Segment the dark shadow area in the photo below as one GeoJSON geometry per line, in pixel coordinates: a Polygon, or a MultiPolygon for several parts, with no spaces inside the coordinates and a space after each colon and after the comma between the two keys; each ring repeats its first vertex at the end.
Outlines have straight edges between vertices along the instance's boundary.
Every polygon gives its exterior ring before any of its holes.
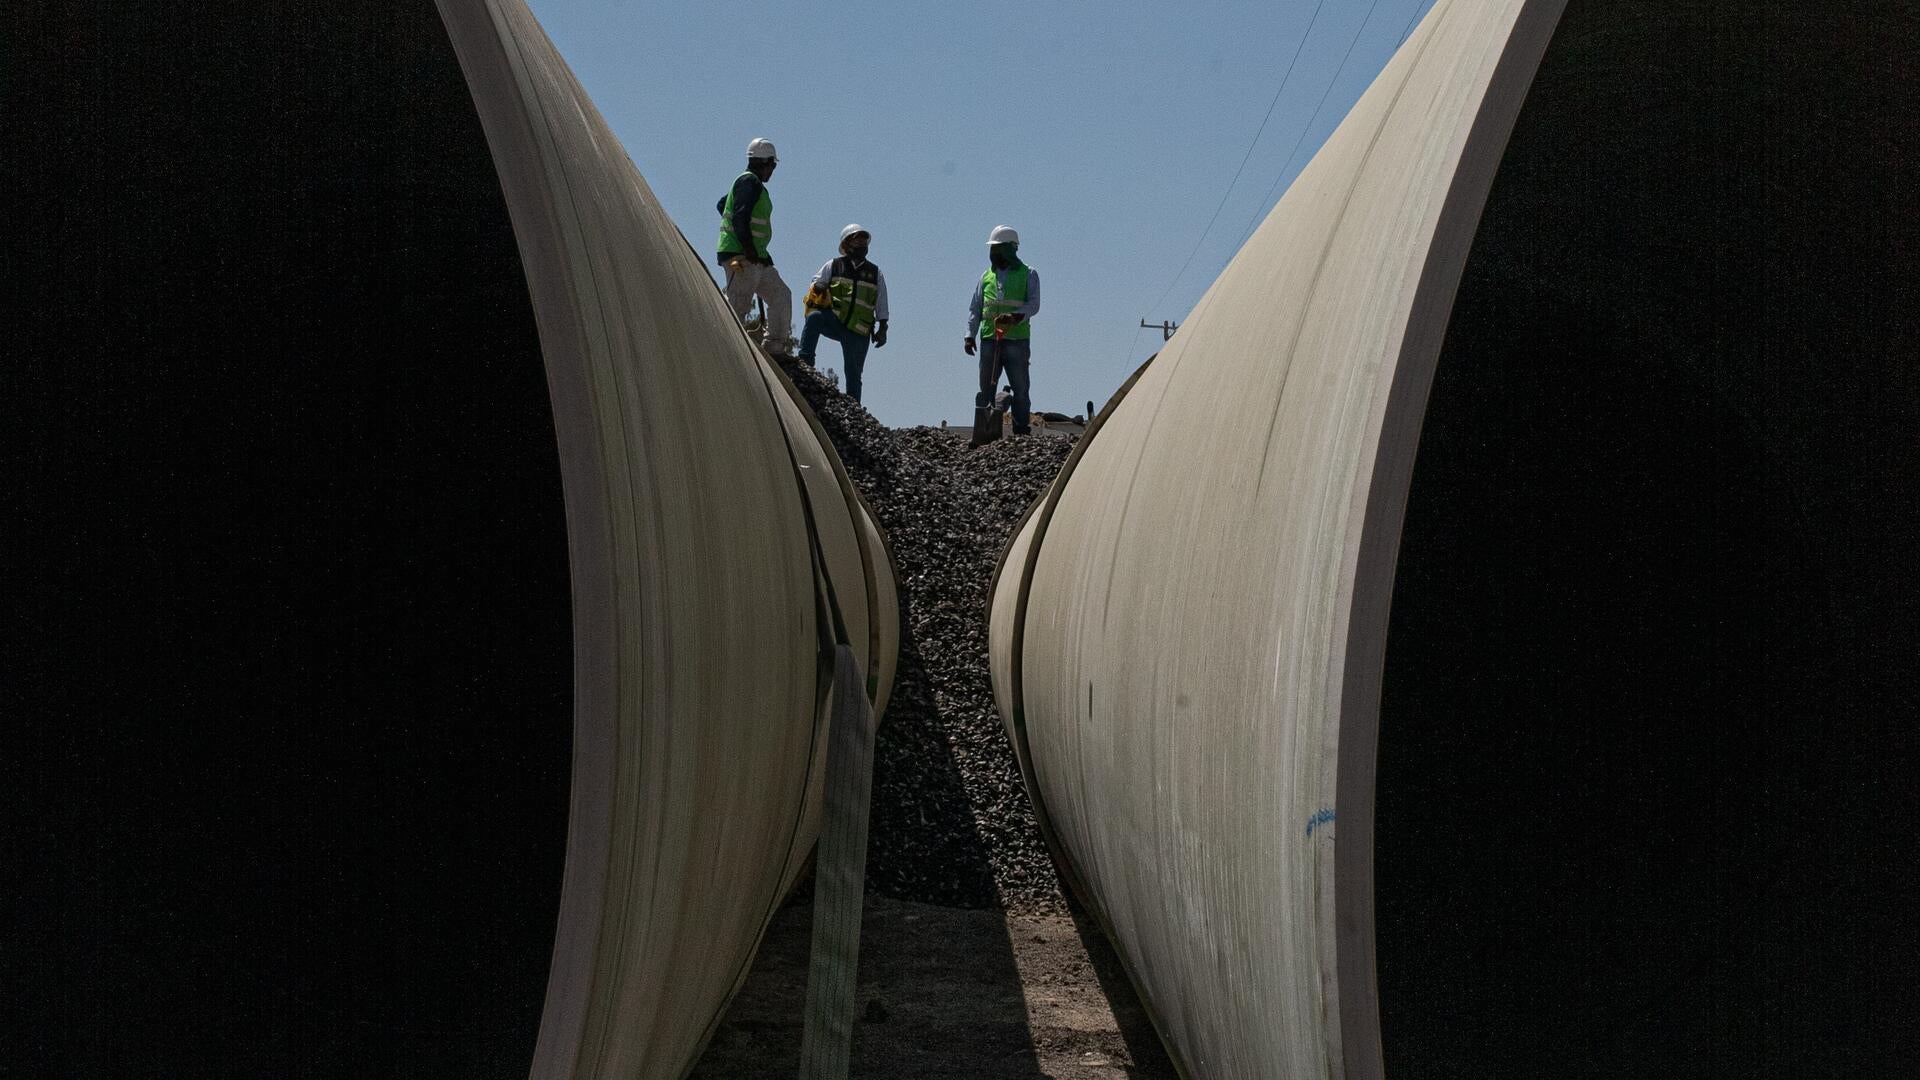
{"type": "Polygon", "coordinates": [[[1178,1075],[1161,1039],[1125,970],[1112,943],[1093,917],[1069,893],[1069,911],[1075,931],[1089,959],[1100,986],[1110,1006],[1132,1065],[1127,1072],[1129,1076],[1172,1080],[1178,1075]]]}
{"type": "Polygon", "coordinates": [[[1376,863],[1378,957],[1387,1075],[1433,1077],[1893,1077],[1920,1074],[1917,882],[1911,867],[1920,630],[1920,373],[1915,78],[1920,22],[1911,3],[1780,6],[1573,2],[1556,34],[1501,165],[1459,294],[1428,408],[1400,551],[1381,717],[1376,863]]]}
{"type": "Polygon", "coordinates": [[[572,683],[568,570],[559,470],[536,330],[508,217],[472,104],[432,3],[207,4],[165,13],[100,5],[8,6],[1,77],[8,294],[5,390],[0,393],[0,491],[4,491],[0,793],[0,1075],[86,1077],[524,1077],[530,1060],[551,950],[565,840],[572,683]]]}
{"type": "Polygon", "coordinates": [[[874,790],[880,794],[871,805],[867,887],[877,895],[899,899],[930,900],[967,908],[996,908],[1001,903],[986,848],[971,820],[971,803],[944,732],[911,615],[903,601],[898,665],[889,709],[876,734],[874,754],[874,790]]]}
{"type": "MultiPolygon", "coordinates": [[[[923,1077],[941,1080],[1037,1080],[1048,1075],[1038,1067],[1021,975],[1008,940],[1003,912],[946,908],[869,896],[864,910],[857,994],[862,1010],[855,1024],[850,1076],[870,1080],[904,1080],[923,1077]]],[[[742,991],[731,1004],[715,1036],[692,1075],[695,1080],[729,1080],[792,1075],[800,1060],[813,905],[809,893],[800,892],[775,916],[742,991]]]]}

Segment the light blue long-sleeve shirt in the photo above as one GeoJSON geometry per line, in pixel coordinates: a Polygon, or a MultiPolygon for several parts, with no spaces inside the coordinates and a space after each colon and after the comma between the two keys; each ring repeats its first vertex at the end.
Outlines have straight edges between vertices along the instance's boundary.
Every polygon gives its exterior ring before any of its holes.
{"type": "MultiPolygon", "coordinates": [[[[1015,310],[1030,321],[1040,308],[1040,290],[1039,277],[1036,271],[1028,266],[1028,280],[1026,300],[1015,310]]],[[[972,338],[977,336],[983,317],[983,296],[984,280],[976,282],[971,301],[967,337],[972,338]]]]}

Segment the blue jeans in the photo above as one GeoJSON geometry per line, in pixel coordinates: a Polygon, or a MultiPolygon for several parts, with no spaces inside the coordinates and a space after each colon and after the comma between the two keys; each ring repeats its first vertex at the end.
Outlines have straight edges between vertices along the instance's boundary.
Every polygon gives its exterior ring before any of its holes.
{"type": "Polygon", "coordinates": [[[833,312],[819,309],[809,314],[803,325],[797,357],[811,365],[814,361],[818,339],[823,336],[841,343],[846,374],[846,393],[856,401],[861,397],[864,363],[870,344],[869,335],[852,333],[833,312]]]}
{"type": "Polygon", "coordinates": [[[1019,434],[1028,434],[1030,415],[1030,340],[1008,340],[996,341],[989,335],[979,341],[979,392],[976,397],[976,406],[983,409],[992,406],[1001,374],[1011,388],[1014,431],[1019,434]]]}

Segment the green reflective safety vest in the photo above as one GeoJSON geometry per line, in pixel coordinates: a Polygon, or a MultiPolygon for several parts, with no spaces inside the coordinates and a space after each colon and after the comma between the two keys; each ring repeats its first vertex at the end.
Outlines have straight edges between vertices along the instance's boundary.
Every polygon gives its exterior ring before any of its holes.
{"type": "MultiPolygon", "coordinates": [[[[982,279],[982,318],[980,333],[983,340],[991,340],[994,336],[994,317],[1016,312],[1027,299],[1030,269],[1023,262],[1002,273],[988,268],[982,279]]],[[[1005,330],[1003,340],[1029,340],[1031,335],[1030,321],[1023,321],[1005,330]]]]}
{"type": "MultiPolygon", "coordinates": [[[[769,242],[772,234],[771,223],[771,199],[763,183],[760,196],[751,212],[751,229],[756,253],[763,257],[767,256],[769,242]]],[[[717,250],[722,253],[741,252],[745,250],[733,228],[733,219],[736,209],[733,192],[730,187],[721,210],[721,231],[717,250]]],[[[751,171],[743,171],[742,177],[752,175],[751,171]]],[[[740,177],[736,177],[736,186],[740,177]]]]}
{"type": "Polygon", "coordinates": [[[866,262],[856,268],[851,257],[842,256],[833,260],[828,287],[832,303],[831,310],[848,330],[857,334],[869,334],[873,328],[878,294],[879,270],[872,262],[866,262]]]}

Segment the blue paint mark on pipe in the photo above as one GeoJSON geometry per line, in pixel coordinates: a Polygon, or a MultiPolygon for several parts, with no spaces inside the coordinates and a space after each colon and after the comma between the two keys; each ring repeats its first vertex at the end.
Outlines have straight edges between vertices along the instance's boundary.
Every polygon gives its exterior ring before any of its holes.
{"type": "Polygon", "coordinates": [[[1332,824],[1335,820],[1335,813],[1332,808],[1322,807],[1309,820],[1306,826],[1306,837],[1311,838],[1317,826],[1325,824],[1332,824]]]}

